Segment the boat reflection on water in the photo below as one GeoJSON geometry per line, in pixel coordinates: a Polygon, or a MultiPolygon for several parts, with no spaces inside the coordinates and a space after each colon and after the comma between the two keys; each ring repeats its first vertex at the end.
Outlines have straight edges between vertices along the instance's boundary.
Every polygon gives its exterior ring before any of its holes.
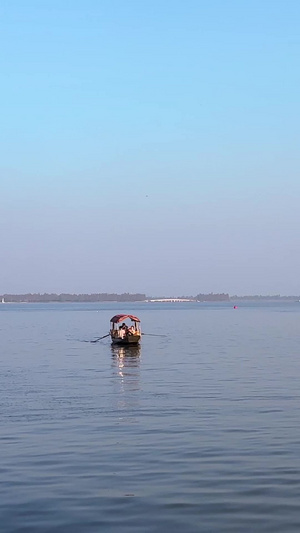
{"type": "Polygon", "coordinates": [[[112,356],[119,359],[120,360],[124,359],[128,365],[129,366],[138,366],[134,364],[135,361],[138,365],[141,352],[141,346],[139,345],[132,345],[120,346],[112,344],[111,347],[112,356]]]}
{"type": "Polygon", "coordinates": [[[119,392],[123,393],[131,393],[140,390],[140,364],[141,346],[139,345],[125,346],[111,345],[112,363],[113,368],[117,370],[118,379],[120,387],[119,392]]]}

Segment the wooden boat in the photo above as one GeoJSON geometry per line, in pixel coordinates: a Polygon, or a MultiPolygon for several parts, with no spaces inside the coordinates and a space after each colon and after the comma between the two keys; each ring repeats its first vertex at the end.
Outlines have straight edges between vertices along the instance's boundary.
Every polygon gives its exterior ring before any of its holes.
{"type": "Polygon", "coordinates": [[[135,345],[139,343],[141,338],[142,332],[141,334],[140,320],[138,317],[131,315],[119,314],[112,317],[110,321],[111,323],[110,333],[111,339],[113,344],[124,345],[135,345]],[[130,325],[126,324],[126,320],[132,321],[128,324],[130,325]]]}

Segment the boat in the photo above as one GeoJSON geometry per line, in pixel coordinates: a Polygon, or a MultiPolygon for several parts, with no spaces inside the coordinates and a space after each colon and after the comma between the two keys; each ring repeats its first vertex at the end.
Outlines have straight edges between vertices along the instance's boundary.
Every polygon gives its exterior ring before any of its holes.
{"type": "Polygon", "coordinates": [[[135,345],[139,344],[142,335],[141,331],[140,320],[139,318],[133,315],[123,314],[119,314],[112,317],[110,321],[111,325],[110,329],[110,333],[112,344],[123,345],[135,345]],[[126,323],[126,319],[130,321],[129,323],[126,323]]]}

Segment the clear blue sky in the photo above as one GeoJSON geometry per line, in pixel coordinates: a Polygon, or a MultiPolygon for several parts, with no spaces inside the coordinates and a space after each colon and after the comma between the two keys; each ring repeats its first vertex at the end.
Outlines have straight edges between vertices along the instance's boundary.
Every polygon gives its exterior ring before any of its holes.
{"type": "Polygon", "coordinates": [[[145,292],[151,295],[185,295],[201,292],[228,292],[232,294],[299,294],[300,250],[299,242],[300,154],[299,146],[300,86],[300,2],[296,0],[179,0],[2,0],[0,8],[1,84],[0,170],[1,174],[1,263],[0,292],[145,292]]]}

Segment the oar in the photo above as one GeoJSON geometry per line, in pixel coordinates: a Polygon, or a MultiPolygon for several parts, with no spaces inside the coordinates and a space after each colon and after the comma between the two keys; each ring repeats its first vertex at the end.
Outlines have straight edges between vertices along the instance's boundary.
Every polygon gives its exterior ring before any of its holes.
{"type": "Polygon", "coordinates": [[[111,333],[107,334],[94,340],[89,341],[92,343],[95,343],[102,339],[103,339],[109,336],[110,334],[111,333]]]}
{"type": "Polygon", "coordinates": [[[141,335],[156,336],[162,337],[166,337],[168,335],[159,334],[155,334],[141,333],[141,335]]]}

